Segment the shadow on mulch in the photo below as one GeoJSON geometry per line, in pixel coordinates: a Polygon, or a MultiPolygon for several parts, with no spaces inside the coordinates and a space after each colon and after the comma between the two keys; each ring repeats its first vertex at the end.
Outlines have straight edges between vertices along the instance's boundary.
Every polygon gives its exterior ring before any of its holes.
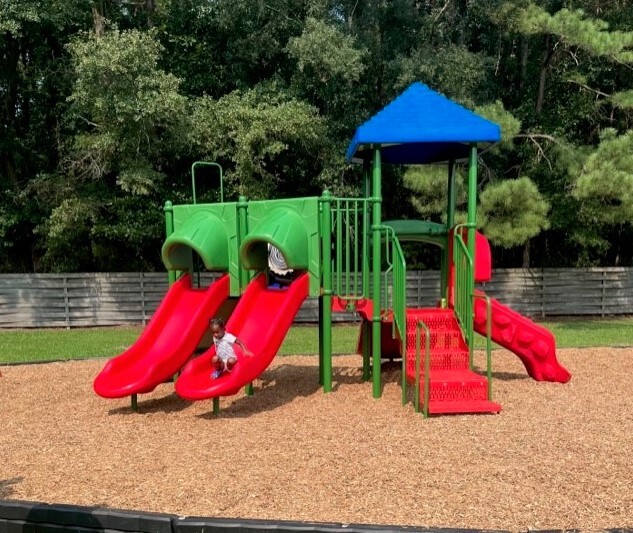
{"type": "Polygon", "coordinates": [[[20,476],[21,477],[16,477],[4,480],[0,480],[0,499],[5,499],[10,497],[15,491],[13,487],[24,481],[24,477],[20,476]]]}
{"type": "MultiPolygon", "coordinates": [[[[245,418],[259,413],[276,409],[291,402],[296,398],[309,396],[320,390],[321,386],[318,382],[318,367],[289,365],[284,364],[264,372],[258,380],[253,396],[244,396],[237,399],[229,405],[221,409],[219,413],[215,414],[211,411],[196,416],[205,419],[230,418],[245,418]]],[[[357,384],[361,382],[361,378],[356,368],[337,368],[333,370],[334,391],[343,384],[357,384]]]]}
{"type": "Polygon", "coordinates": [[[134,411],[130,405],[127,406],[114,408],[108,411],[108,415],[136,415],[140,414],[171,413],[179,412],[191,406],[191,403],[181,398],[174,392],[164,397],[147,400],[143,400],[139,399],[138,404],[138,411],[134,411]]]}

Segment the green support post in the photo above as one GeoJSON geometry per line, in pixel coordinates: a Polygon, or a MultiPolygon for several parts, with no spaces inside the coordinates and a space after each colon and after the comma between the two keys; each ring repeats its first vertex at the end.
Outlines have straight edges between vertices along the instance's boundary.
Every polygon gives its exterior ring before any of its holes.
{"type": "Polygon", "coordinates": [[[131,397],[131,408],[134,412],[138,412],[138,401],[137,394],[132,394],[131,397]]]}
{"type": "MultiPolygon", "coordinates": [[[[367,298],[370,294],[370,274],[371,270],[369,248],[369,230],[371,222],[368,202],[363,202],[363,209],[362,262],[362,288],[363,296],[367,298]]],[[[363,342],[362,346],[363,366],[363,381],[369,381],[371,369],[371,355],[370,344],[371,327],[369,322],[363,321],[361,326],[363,329],[362,336],[363,342]]],[[[368,200],[371,196],[371,180],[370,165],[368,161],[365,161],[363,171],[363,197],[368,200]]]]}
{"type": "Polygon", "coordinates": [[[332,245],[331,238],[332,227],[331,222],[331,209],[332,195],[328,190],[324,190],[322,197],[321,221],[322,235],[322,292],[320,310],[320,337],[321,341],[320,352],[320,362],[322,367],[320,371],[322,378],[323,391],[327,393],[332,391],[332,266],[331,249],[332,245]]]}
{"type": "MultiPolygon", "coordinates": [[[[237,245],[238,249],[248,233],[248,202],[246,196],[240,196],[237,205],[238,214],[237,219],[237,236],[238,240],[237,245]]],[[[250,272],[242,266],[240,261],[240,266],[238,272],[238,281],[240,294],[244,291],[250,280],[250,272]]],[[[245,395],[252,396],[254,392],[253,383],[248,383],[245,387],[245,395]]]]}
{"type": "MultiPolygon", "coordinates": [[[[476,262],[475,251],[476,216],[477,196],[477,147],[474,143],[470,148],[468,178],[468,212],[467,216],[468,228],[468,237],[467,246],[468,252],[472,260],[473,267],[470,273],[468,298],[470,298],[471,308],[473,304],[472,300],[474,291],[474,271],[476,262]]],[[[470,367],[473,368],[473,311],[472,308],[468,315],[466,325],[470,356],[470,367]]]]}
{"type": "Polygon", "coordinates": [[[324,329],[323,312],[323,296],[321,295],[318,299],[318,307],[319,319],[318,325],[319,329],[318,334],[319,358],[319,385],[323,387],[324,381],[323,369],[324,367],[324,359],[323,355],[324,351],[324,338],[323,333],[324,329]]]}
{"type": "MultiPolygon", "coordinates": [[[[237,205],[238,215],[237,219],[238,225],[237,237],[238,237],[237,247],[239,248],[243,240],[246,236],[248,232],[248,202],[246,196],[240,196],[237,205]]],[[[249,271],[242,266],[240,261],[240,266],[238,271],[239,285],[239,290],[240,294],[245,290],[250,280],[249,271]]]]}
{"type": "MultiPolygon", "coordinates": [[[[174,232],[174,222],[173,205],[171,201],[166,201],[164,207],[165,219],[166,239],[174,232]]],[[[171,286],[176,280],[176,272],[169,269],[168,275],[169,285],[171,286]]]]}
{"type": "Polygon", "coordinates": [[[220,408],[220,401],[219,397],[216,397],[212,399],[212,411],[214,415],[215,415],[219,414],[220,408]]]}
{"type": "MultiPolygon", "coordinates": [[[[448,188],[447,195],[448,199],[447,216],[447,224],[446,222],[447,234],[452,229],[455,223],[456,203],[456,165],[454,160],[449,160],[448,167],[448,188]]],[[[441,287],[440,291],[441,297],[448,301],[448,266],[450,262],[448,256],[450,246],[448,242],[442,251],[441,260],[441,287]]]]}
{"type": "Polygon", "coordinates": [[[381,191],[381,153],[379,148],[374,148],[373,155],[372,214],[372,294],[373,304],[372,327],[372,350],[373,380],[373,398],[380,398],[381,394],[381,204],[382,200],[381,191]]]}

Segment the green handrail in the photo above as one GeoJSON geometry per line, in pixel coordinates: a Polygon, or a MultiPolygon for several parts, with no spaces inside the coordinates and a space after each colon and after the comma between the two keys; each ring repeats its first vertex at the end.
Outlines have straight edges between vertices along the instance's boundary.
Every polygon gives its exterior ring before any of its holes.
{"type": "Polygon", "coordinates": [[[358,301],[369,297],[369,261],[369,238],[368,227],[369,199],[351,198],[332,198],[331,203],[331,223],[334,240],[334,256],[332,260],[332,271],[334,279],[333,293],[348,301],[358,301]]]}
{"type": "Polygon", "coordinates": [[[473,362],[473,303],[472,296],[474,292],[474,278],[473,259],[458,230],[463,227],[467,228],[475,226],[471,224],[457,224],[453,230],[453,263],[455,271],[454,276],[454,307],[457,318],[462,328],[465,340],[469,348],[469,358],[471,370],[473,362]]]}
{"type": "Polygon", "coordinates": [[[485,300],[486,304],[486,332],[487,372],[487,380],[488,388],[487,393],[489,402],[492,400],[492,368],[491,349],[492,311],[490,297],[482,293],[478,294],[474,293],[472,298],[481,298],[485,300]]]}
{"type": "Polygon", "coordinates": [[[428,407],[430,395],[430,331],[427,325],[422,320],[418,320],[416,328],[416,380],[414,400],[415,404],[415,411],[420,413],[420,400],[419,396],[420,384],[420,365],[421,343],[421,336],[420,332],[422,328],[425,330],[425,359],[424,382],[424,401],[423,414],[424,418],[428,418],[428,407]]]}
{"type": "Polygon", "coordinates": [[[191,168],[192,186],[192,194],[193,204],[196,204],[196,194],[195,171],[196,166],[214,166],[219,168],[220,174],[220,200],[223,204],[224,200],[223,187],[223,171],[221,165],[214,162],[210,162],[198,161],[193,163],[191,168]]]}
{"type": "Polygon", "coordinates": [[[393,310],[394,322],[394,337],[396,327],[399,331],[401,339],[406,343],[406,263],[402,249],[398,239],[393,229],[389,226],[382,226],[381,230],[385,235],[384,240],[386,244],[386,255],[387,267],[383,273],[384,281],[383,285],[384,287],[382,306],[393,310]],[[392,275],[392,292],[390,297],[388,290],[389,285],[388,279],[390,272],[392,275]]]}

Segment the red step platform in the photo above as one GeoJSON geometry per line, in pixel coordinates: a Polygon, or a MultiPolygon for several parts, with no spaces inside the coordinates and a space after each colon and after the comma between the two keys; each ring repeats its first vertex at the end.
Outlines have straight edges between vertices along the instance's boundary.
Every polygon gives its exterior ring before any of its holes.
{"type": "MultiPolygon", "coordinates": [[[[489,400],[487,396],[488,386],[486,378],[469,369],[469,352],[453,309],[407,309],[407,332],[405,360],[406,378],[409,383],[416,383],[416,344],[417,324],[421,319],[430,330],[430,353],[429,398],[428,413],[436,414],[498,413],[501,409],[500,405],[489,400]]],[[[420,332],[421,347],[420,368],[420,397],[422,403],[424,398],[425,347],[426,333],[423,328],[420,332]]]]}

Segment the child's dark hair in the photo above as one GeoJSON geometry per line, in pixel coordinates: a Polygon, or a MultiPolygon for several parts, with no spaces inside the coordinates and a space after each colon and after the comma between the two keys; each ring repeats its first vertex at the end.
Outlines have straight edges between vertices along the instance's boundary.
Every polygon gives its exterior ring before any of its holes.
{"type": "Polygon", "coordinates": [[[213,326],[217,326],[223,329],[224,329],[225,325],[224,320],[221,318],[212,318],[210,321],[210,325],[213,326]]]}

